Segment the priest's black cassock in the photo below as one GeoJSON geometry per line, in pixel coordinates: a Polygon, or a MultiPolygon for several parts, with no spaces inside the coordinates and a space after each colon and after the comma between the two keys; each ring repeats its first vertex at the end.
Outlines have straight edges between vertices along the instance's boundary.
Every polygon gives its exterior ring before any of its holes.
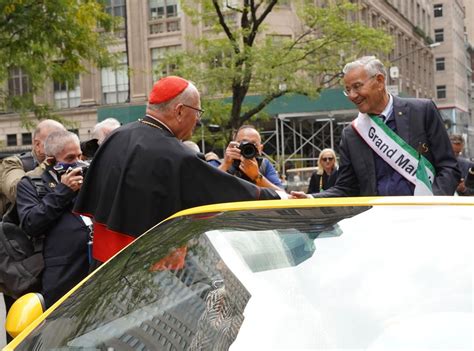
{"type": "Polygon", "coordinates": [[[262,188],[221,171],[205,162],[194,152],[173,136],[171,132],[158,122],[148,116],[141,122],[133,122],[118,129],[107,138],[94,157],[75,205],[75,212],[92,217],[94,221],[94,234],[93,255],[98,261],[103,262],[147,230],[178,211],[196,206],[216,203],[264,199],[279,199],[277,193],[270,189],[262,188]]]}

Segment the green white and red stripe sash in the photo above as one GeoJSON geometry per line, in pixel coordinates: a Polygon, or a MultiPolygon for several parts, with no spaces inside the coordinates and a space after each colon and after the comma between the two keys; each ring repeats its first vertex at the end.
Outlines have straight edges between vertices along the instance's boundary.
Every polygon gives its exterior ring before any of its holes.
{"type": "Polygon", "coordinates": [[[432,185],[435,174],[435,170],[432,164],[422,155],[406,142],[377,117],[362,113],[359,113],[358,117],[352,122],[352,126],[355,130],[369,146],[373,150],[396,171],[409,181],[415,185],[414,195],[433,195],[432,190],[432,185]]]}

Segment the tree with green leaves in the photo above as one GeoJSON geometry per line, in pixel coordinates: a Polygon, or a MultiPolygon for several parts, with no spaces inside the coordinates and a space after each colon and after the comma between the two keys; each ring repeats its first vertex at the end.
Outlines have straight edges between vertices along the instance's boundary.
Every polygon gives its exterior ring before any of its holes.
{"type": "Polygon", "coordinates": [[[49,114],[48,106],[36,105],[33,98],[34,94],[42,90],[47,81],[53,80],[73,85],[75,80],[80,73],[85,71],[86,63],[92,63],[100,66],[112,64],[113,60],[107,49],[112,39],[110,33],[116,24],[116,19],[104,12],[104,5],[97,1],[87,0],[0,0],[0,83],[0,100],[8,111],[22,112],[33,111],[41,118],[49,114]],[[9,79],[12,72],[21,70],[27,91],[15,92],[15,87],[9,79]]]}
{"type": "Polygon", "coordinates": [[[392,45],[392,38],[383,31],[368,27],[356,20],[351,20],[357,15],[358,7],[346,0],[327,1],[323,7],[316,6],[314,1],[303,0],[291,2],[296,11],[287,13],[296,16],[287,22],[299,23],[299,29],[295,30],[293,36],[283,36],[271,31],[267,23],[277,9],[284,10],[284,5],[280,5],[278,0],[244,0],[240,1],[226,0],[182,0],[181,4],[184,12],[190,17],[195,25],[201,24],[202,31],[198,37],[191,38],[195,48],[193,51],[173,53],[167,56],[157,71],[162,72],[164,67],[174,64],[176,68],[174,73],[195,81],[202,91],[204,105],[212,112],[212,122],[222,125],[226,129],[235,129],[262,113],[263,109],[273,100],[285,94],[296,93],[317,97],[322,89],[339,84],[344,63],[366,52],[388,52],[392,45]],[[259,94],[262,98],[260,102],[252,106],[243,105],[245,97],[251,94],[259,94]],[[230,101],[227,105],[215,97],[230,97],[230,101]]]}

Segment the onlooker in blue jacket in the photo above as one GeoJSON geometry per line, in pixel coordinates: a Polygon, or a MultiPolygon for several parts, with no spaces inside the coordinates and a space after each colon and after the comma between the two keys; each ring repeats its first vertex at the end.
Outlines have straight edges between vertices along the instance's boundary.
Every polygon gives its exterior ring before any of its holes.
{"type": "MultiPolygon", "coordinates": [[[[284,189],[277,172],[268,159],[261,157],[263,150],[263,146],[261,143],[261,136],[254,126],[248,125],[242,125],[237,131],[234,138],[234,141],[230,142],[226,150],[223,162],[218,168],[241,178],[252,182],[259,186],[271,188],[278,190],[284,189]],[[255,146],[255,154],[253,158],[251,153],[246,155],[246,152],[242,153],[242,150],[238,147],[243,143],[247,143],[255,146]]],[[[251,151],[252,147],[247,148],[251,151]]]]}

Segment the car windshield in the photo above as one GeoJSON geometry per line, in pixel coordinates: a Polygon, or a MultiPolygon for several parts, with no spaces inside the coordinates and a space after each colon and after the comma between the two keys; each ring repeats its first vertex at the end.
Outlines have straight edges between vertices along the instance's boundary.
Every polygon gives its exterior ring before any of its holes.
{"type": "MultiPolygon", "coordinates": [[[[368,288],[370,282],[354,273],[359,265],[367,274],[369,265],[384,262],[388,250],[400,250],[399,257],[414,255],[424,240],[430,239],[430,245],[436,248],[435,252],[427,250],[421,264],[428,264],[432,258],[443,253],[441,242],[449,253],[450,246],[437,230],[420,232],[424,214],[412,208],[409,216],[398,224],[390,223],[394,228],[384,227],[383,218],[390,218],[390,211],[401,210],[396,206],[373,208],[349,206],[226,212],[181,217],[157,226],[126,249],[77,290],[19,345],[20,350],[86,349],[91,350],[171,350],[232,349],[245,350],[273,345],[276,338],[282,348],[291,348],[297,338],[299,347],[365,348],[374,341],[382,328],[386,312],[391,315],[396,308],[405,309],[404,305],[383,306],[388,311],[378,311],[380,297],[368,288]],[[365,256],[371,245],[383,245],[375,261],[365,256]],[[355,296],[347,297],[352,288],[355,296]],[[383,235],[388,230],[393,236],[383,235]],[[350,303],[352,298],[360,305],[350,303]],[[401,236],[396,238],[392,229],[401,236]],[[414,237],[407,240],[408,233],[414,237]]],[[[466,306],[472,310],[472,264],[462,268],[464,258],[473,251],[465,246],[454,258],[449,255],[448,269],[454,266],[458,271],[450,283],[471,295],[463,297],[461,305],[456,307],[459,313],[466,306]]],[[[387,265],[385,273],[376,266],[370,268],[378,272],[369,279],[380,279],[380,291],[393,297],[385,285],[396,268],[405,269],[403,261],[387,265]]],[[[434,288],[420,281],[415,296],[434,288]]],[[[460,213],[456,226],[472,222],[472,218],[460,213]]]]}

